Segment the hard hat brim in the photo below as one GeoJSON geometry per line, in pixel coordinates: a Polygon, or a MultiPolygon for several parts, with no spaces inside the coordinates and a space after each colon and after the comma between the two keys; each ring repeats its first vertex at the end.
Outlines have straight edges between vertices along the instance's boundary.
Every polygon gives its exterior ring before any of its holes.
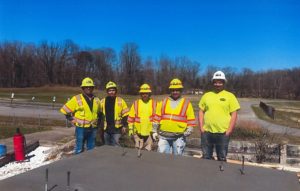
{"type": "Polygon", "coordinates": [[[139,93],[152,93],[152,91],[150,90],[143,90],[139,91],[139,93]]]}
{"type": "Polygon", "coordinates": [[[95,87],[95,85],[82,85],[79,87],[95,87]]]}
{"type": "Polygon", "coordinates": [[[169,89],[183,89],[183,86],[181,85],[171,85],[170,84],[169,89]]]}

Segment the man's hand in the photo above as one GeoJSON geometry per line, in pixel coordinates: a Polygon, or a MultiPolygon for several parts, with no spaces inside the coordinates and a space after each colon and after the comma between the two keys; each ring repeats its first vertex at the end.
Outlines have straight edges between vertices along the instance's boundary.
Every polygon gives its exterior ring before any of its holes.
{"type": "Polygon", "coordinates": [[[184,136],[187,137],[191,135],[193,131],[193,127],[188,127],[184,133],[184,136]]]}
{"type": "Polygon", "coordinates": [[[73,126],[75,126],[76,122],[76,120],[74,119],[70,121],[73,126]]]}
{"type": "Polygon", "coordinates": [[[122,127],[121,132],[122,134],[126,134],[127,130],[127,128],[126,127],[122,127]]]}
{"type": "Polygon", "coordinates": [[[230,136],[232,134],[232,130],[230,129],[228,129],[225,133],[226,136],[230,136]]]}
{"type": "Polygon", "coordinates": [[[133,129],[129,129],[128,134],[130,136],[132,136],[134,134],[133,129]]]}
{"type": "Polygon", "coordinates": [[[152,138],[156,141],[158,138],[158,134],[159,133],[155,132],[152,134],[152,138]]]}
{"type": "Polygon", "coordinates": [[[203,134],[205,131],[203,127],[201,128],[200,126],[199,130],[200,129],[201,134],[203,134]]]}

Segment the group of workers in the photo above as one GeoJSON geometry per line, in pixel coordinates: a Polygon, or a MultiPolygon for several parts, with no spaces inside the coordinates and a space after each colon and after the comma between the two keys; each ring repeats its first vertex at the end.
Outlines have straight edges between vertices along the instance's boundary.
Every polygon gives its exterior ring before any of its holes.
{"type": "Polygon", "coordinates": [[[182,81],[176,78],[171,81],[169,87],[170,95],[162,100],[157,101],[150,97],[152,92],[150,85],[146,84],[141,85],[139,90],[140,98],[135,100],[129,110],[125,101],[121,97],[117,96],[117,85],[110,80],[106,85],[107,96],[101,100],[93,94],[95,84],[91,78],[84,78],[81,85],[82,93],[71,98],[60,110],[66,117],[76,128],[75,132],[76,136],[75,155],[84,151],[84,144],[86,141],[86,150],[94,149],[97,132],[101,132],[105,145],[121,146],[119,140],[121,136],[127,134],[134,139],[136,148],[151,151],[153,148],[153,143],[158,140],[158,152],[163,153],[168,153],[176,155],[182,155],[186,144],[186,138],[192,134],[198,123],[201,134],[201,145],[204,159],[214,159],[213,154],[213,149],[216,148],[217,160],[226,161],[226,157],[228,149],[229,138],[234,129],[237,118],[237,111],[241,108],[235,95],[225,90],[226,77],[222,71],[218,71],[213,74],[211,81],[214,88],[202,96],[199,103],[200,108],[198,121],[196,120],[193,107],[190,101],[186,98],[182,96],[183,88],[182,81]]]}

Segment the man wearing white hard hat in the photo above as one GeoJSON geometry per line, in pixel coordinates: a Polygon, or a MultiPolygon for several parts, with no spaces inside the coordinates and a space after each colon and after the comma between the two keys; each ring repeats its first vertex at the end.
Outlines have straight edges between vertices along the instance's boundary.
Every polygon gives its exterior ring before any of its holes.
{"type": "Polygon", "coordinates": [[[213,90],[208,92],[203,95],[199,103],[199,123],[201,134],[201,145],[204,159],[213,159],[213,152],[214,146],[216,149],[217,159],[220,161],[226,161],[227,152],[228,150],[229,138],[232,133],[234,129],[237,118],[237,111],[241,108],[238,101],[234,94],[224,89],[225,84],[227,81],[225,75],[222,71],[218,71],[214,73],[211,81],[213,85],[213,90]]]}

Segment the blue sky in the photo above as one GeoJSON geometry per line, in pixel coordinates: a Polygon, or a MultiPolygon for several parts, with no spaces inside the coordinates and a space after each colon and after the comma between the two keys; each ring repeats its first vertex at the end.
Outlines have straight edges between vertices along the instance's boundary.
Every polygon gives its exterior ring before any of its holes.
{"type": "Polygon", "coordinates": [[[124,43],[131,42],[137,43],[141,54],[143,58],[151,57],[155,59],[162,55],[167,55],[172,58],[180,56],[186,56],[200,63],[202,68],[208,65],[213,65],[219,67],[231,67],[239,69],[247,67],[256,71],[272,69],[284,69],[300,66],[300,0],[212,0],[208,1],[196,0],[168,0],[84,0],[50,0],[46,1],[36,0],[0,0],[0,41],[17,41],[39,43],[44,40],[51,42],[60,42],[67,39],[71,39],[82,47],[98,48],[109,47],[119,51],[124,43]]]}

